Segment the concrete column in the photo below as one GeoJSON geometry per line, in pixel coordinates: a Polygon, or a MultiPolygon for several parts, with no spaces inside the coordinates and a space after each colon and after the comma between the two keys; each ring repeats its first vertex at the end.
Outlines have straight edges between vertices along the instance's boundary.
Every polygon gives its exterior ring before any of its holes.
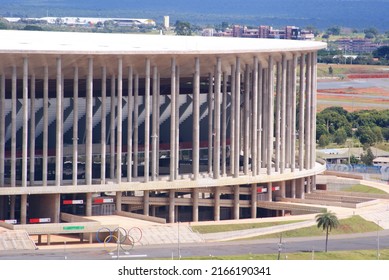
{"type": "Polygon", "coordinates": [[[212,73],[209,73],[208,78],[208,82],[209,84],[207,97],[208,113],[208,173],[212,175],[213,169],[212,171],[213,153],[213,142],[214,138],[213,129],[213,113],[214,109],[213,98],[213,77],[212,73]]]}
{"type": "Polygon", "coordinates": [[[309,169],[310,168],[310,164],[311,154],[310,155],[311,147],[311,141],[312,137],[311,132],[312,134],[311,127],[311,104],[312,100],[311,83],[312,83],[311,78],[311,61],[312,57],[308,54],[306,57],[307,60],[306,65],[306,97],[305,116],[306,114],[305,123],[305,169],[309,169]]]}
{"type": "Polygon", "coordinates": [[[78,66],[74,67],[73,89],[73,143],[73,161],[72,172],[73,170],[72,178],[72,182],[73,186],[77,186],[78,172],[78,112],[78,104],[79,82],[79,71],[78,66]]]}
{"type": "Polygon", "coordinates": [[[116,193],[116,210],[118,211],[122,211],[122,193],[123,192],[119,191],[117,192],[116,193]]]}
{"type": "Polygon", "coordinates": [[[310,194],[312,191],[312,182],[311,177],[306,177],[306,193],[310,194]]]}
{"type": "Polygon", "coordinates": [[[302,171],[304,167],[304,157],[305,159],[304,149],[305,143],[304,145],[305,135],[305,111],[304,113],[305,107],[305,82],[304,73],[305,55],[301,53],[300,60],[300,76],[299,81],[300,85],[299,92],[299,142],[299,156],[298,160],[299,170],[302,171]]]}
{"type": "Polygon", "coordinates": [[[281,138],[280,140],[281,126],[281,104],[282,86],[281,88],[282,82],[282,72],[281,63],[279,60],[276,65],[276,73],[277,77],[276,82],[276,98],[275,103],[276,109],[275,107],[276,112],[275,121],[276,138],[275,143],[275,172],[279,172],[280,166],[280,146],[281,138]]]}
{"type": "Polygon", "coordinates": [[[197,181],[199,174],[199,152],[200,144],[199,146],[200,136],[200,127],[199,129],[200,115],[199,99],[200,91],[200,61],[197,56],[195,59],[195,68],[193,86],[193,138],[192,157],[193,179],[197,181]]]}
{"type": "Polygon", "coordinates": [[[281,184],[280,187],[281,192],[280,190],[280,192],[281,198],[285,198],[286,196],[286,183],[285,181],[281,181],[280,184],[281,184]]]}
{"type": "Polygon", "coordinates": [[[286,106],[287,84],[287,61],[286,56],[284,53],[282,56],[282,80],[281,101],[281,137],[280,158],[280,170],[281,174],[285,172],[286,160],[286,106]]]}
{"type": "Polygon", "coordinates": [[[86,154],[85,177],[85,181],[86,185],[92,185],[92,163],[93,165],[92,153],[93,143],[92,138],[93,116],[93,59],[89,57],[88,62],[87,85],[86,84],[87,89],[86,96],[86,136],[86,154]]]}
{"type": "Polygon", "coordinates": [[[230,172],[233,176],[235,169],[235,115],[236,117],[235,108],[235,98],[236,98],[235,94],[236,86],[235,88],[236,81],[236,77],[235,73],[236,71],[236,67],[234,63],[232,66],[231,64],[231,81],[230,85],[231,95],[230,116],[230,172]]]}
{"type": "Polygon", "coordinates": [[[30,184],[32,187],[35,183],[35,137],[36,125],[35,111],[36,91],[36,81],[35,74],[32,74],[31,79],[31,83],[30,104],[30,163],[30,171],[29,169],[30,177],[30,184]]]}
{"type": "Polygon", "coordinates": [[[214,220],[216,221],[220,221],[220,187],[214,187],[214,220]]]}
{"type": "Polygon", "coordinates": [[[92,216],[92,193],[86,193],[86,216],[92,216]]]}
{"type": "Polygon", "coordinates": [[[192,205],[193,205],[192,209],[193,214],[192,217],[193,222],[198,222],[199,218],[199,190],[196,188],[195,187],[192,191],[192,205]]]}
{"type": "Polygon", "coordinates": [[[116,91],[116,86],[115,82],[116,79],[115,74],[112,74],[111,79],[111,95],[110,116],[110,178],[113,179],[115,178],[115,132],[116,104],[116,97],[115,99],[116,91]]]}
{"type": "Polygon", "coordinates": [[[133,69],[131,66],[127,68],[129,72],[128,75],[128,98],[127,102],[128,108],[128,113],[127,140],[127,181],[130,182],[132,181],[132,162],[133,156],[132,158],[133,140],[132,141],[133,134],[133,112],[134,108],[133,87],[133,69]]]}
{"type": "Polygon", "coordinates": [[[292,110],[293,78],[293,65],[292,60],[288,60],[287,67],[287,83],[286,108],[286,149],[285,154],[286,152],[285,164],[286,168],[290,168],[292,157],[291,158],[292,134],[292,110]]]}
{"type": "Polygon", "coordinates": [[[43,186],[47,186],[48,161],[48,109],[49,105],[48,94],[48,66],[44,66],[43,97],[43,130],[42,151],[43,155],[42,156],[42,176],[43,186]]]}
{"type": "Polygon", "coordinates": [[[246,64],[244,78],[245,78],[244,83],[244,99],[245,97],[244,104],[244,123],[243,121],[244,129],[244,166],[243,170],[245,175],[248,175],[249,169],[250,146],[250,92],[250,68],[248,64],[246,64]]]}
{"type": "Polygon", "coordinates": [[[266,169],[267,163],[267,157],[268,151],[267,147],[268,141],[268,118],[269,114],[268,112],[269,108],[268,91],[267,86],[268,82],[268,72],[267,68],[263,68],[265,69],[262,69],[262,101],[263,99],[262,106],[262,145],[261,143],[262,150],[261,148],[262,154],[262,167],[266,169]]]}
{"type": "Polygon", "coordinates": [[[62,60],[59,56],[56,61],[56,159],[55,180],[55,184],[58,188],[60,186],[62,179],[62,168],[61,170],[62,162],[63,151],[62,142],[62,121],[63,117],[62,110],[62,95],[63,91],[62,90],[62,60]]]}
{"type": "Polygon", "coordinates": [[[269,202],[273,201],[272,197],[273,195],[272,186],[272,182],[268,182],[267,184],[268,194],[268,200],[269,202]]]}
{"type": "Polygon", "coordinates": [[[296,109],[297,103],[296,105],[297,99],[296,97],[297,93],[297,80],[296,75],[297,59],[297,55],[295,54],[293,55],[292,66],[292,93],[291,108],[292,112],[291,119],[291,132],[292,136],[291,141],[292,145],[291,146],[291,163],[290,167],[292,172],[296,171],[295,170],[296,162],[296,113],[297,115],[296,109]]]}
{"type": "Polygon", "coordinates": [[[147,190],[145,190],[144,193],[143,199],[144,197],[143,206],[143,215],[149,216],[150,200],[150,192],[147,190]]]}
{"type": "Polygon", "coordinates": [[[300,181],[300,197],[298,198],[304,199],[305,197],[305,178],[301,178],[300,181]]]}
{"type": "Polygon", "coordinates": [[[214,141],[213,174],[213,178],[217,180],[220,176],[220,155],[221,141],[220,143],[221,135],[221,115],[220,117],[221,111],[220,105],[221,85],[221,60],[218,56],[216,63],[214,96],[215,102],[214,111],[215,115],[214,122],[214,141]]]}
{"type": "Polygon", "coordinates": [[[26,187],[27,185],[27,180],[28,146],[28,69],[29,63],[28,58],[24,58],[23,61],[23,126],[22,149],[22,187],[26,187]]]}
{"type": "MultiPolygon", "coordinates": [[[[5,108],[5,76],[4,74],[0,76],[0,187],[4,187],[5,171],[5,119],[5,112],[4,114],[5,108]]],[[[2,212],[2,207],[0,207],[0,212],[2,212]]],[[[0,201],[4,201],[2,197],[0,201]]]]}
{"type": "Polygon", "coordinates": [[[259,61],[258,68],[258,105],[257,124],[258,122],[257,137],[258,144],[257,151],[257,174],[260,174],[263,160],[262,157],[262,147],[263,123],[263,89],[262,85],[263,81],[262,72],[263,72],[262,67],[262,65],[259,61]]]}
{"type": "Polygon", "coordinates": [[[233,219],[238,220],[239,220],[240,208],[240,187],[241,186],[237,185],[235,186],[234,187],[234,214],[233,219]]]}
{"type": "Polygon", "coordinates": [[[145,182],[149,182],[150,160],[150,78],[151,74],[150,63],[150,59],[146,57],[145,65],[146,69],[145,84],[145,126],[144,147],[144,174],[145,182]]]}
{"type": "Polygon", "coordinates": [[[180,94],[180,69],[178,65],[176,65],[176,86],[175,84],[176,90],[176,105],[175,109],[176,111],[176,117],[175,130],[176,128],[175,134],[176,138],[175,143],[176,143],[175,148],[175,178],[177,179],[179,175],[179,165],[180,141],[180,137],[179,135],[180,131],[179,126],[180,128],[180,110],[179,112],[180,106],[180,100],[179,102],[180,94]]]}
{"type": "Polygon", "coordinates": [[[157,114],[158,108],[157,110],[158,103],[157,105],[158,97],[157,99],[158,91],[158,70],[156,66],[154,66],[153,69],[153,83],[152,90],[153,88],[152,99],[152,136],[151,134],[152,142],[151,173],[151,177],[152,181],[155,181],[157,177],[157,167],[159,160],[158,156],[157,155],[158,150],[157,147],[158,142],[157,133],[157,128],[159,125],[159,118],[157,114]]]}
{"type": "Polygon", "coordinates": [[[316,157],[316,123],[317,99],[316,95],[317,81],[317,52],[312,52],[311,55],[312,59],[311,60],[311,68],[312,72],[311,77],[312,75],[311,82],[311,92],[312,96],[311,109],[311,121],[312,129],[311,127],[312,135],[311,133],[312,138],[311,155],[311,165],[310,167],[311,169],[315,167],[316,157]]]}
{"type": "Polygon", "coordinates": [[[123,59],[119,57],[118,62],[118,75],[117,88],[118,86],[117,95],[117,142],[116,146],[117,146],[116,169],[116,175],[117,183],[121,183],[122,171],[122,133],[122,125],[123,121],[122,116],[123,88],[123,59]]]}
{"type": "Polygon", "coordinates": [[[240,151],[241,147],[240,144],[241,140],[240,121],[240,102],[241,80],[240,59],[241,58],[237,57],[236,60],[235,82],[235,132],[234,130],[235,136],[235,146],[234,153],[235,151],[234,161],[235,159],[234,168],[234,175],[232,175],[236,178],[239,177],[240,167],[240,151]]]}
{"type": "Polygon", "coordinates": [[[175,163],[176,165],[176,146],[175,148],[176,142],[176,132],[175,128],[176,124],[176,73],[176,59],[174,56],[171,60],[171,91],[170,96],[171,102],[170,107],[171,111],[170,122],[170,168],[169,172],[170,176],[170,181],[174,181],[175,177],[176,169],[175,163]]]}
{"type": "Polygon", "coordinates": [[[251,218],[255,219],[256,217],[257,219],[257,184],[255,183],[256,184],[251,184],[251,218]]]}
{"type": "Polygon", "coordinates": [[[134,128],[134,152],[133,156],[134,160],[133,167],[133,173],[135,178],[139,177],[138,176],[138,165],[139,151],[138,153],[139,147],[139,129],[138,125],[139,121],[138,122],[139,116],[139,99],[138,101],[139,93],[139,75],[135,73],[134,90],[134,117],[133,115],[134,120],[133,124],[134,128]]]}
{"type": "Polygon", "coordinates": [[[223,176],[226,176],[227,172],[227,167],[226,163],[227,157],[227,98],[228,94],[227,90],[228,76],[227,72],[223,72],[223,80],[222,101],[222,129],[221,133],[222,141],[222,168],[221,172],[223,176]]]}
{"type": "Polygon", "coordinates": [[[171,189],[169,192],[169,221],[170,223],[174,223],[175,221],[175,190],[171,189]]]}
{"type": "MultiPolygon", "coordinates": [[[[161,97],[160,90],[160,83],[161,77],[160,73],[158,73],[157,82],[157,112],[156,114],[159,121],[160,113],[160,106],[161,102],[160,101],[161,97]]],[[[159,160],[160,156],[160,151],[159,140],[157,142],[157,157],[159,160]]],[[[158,122],[156,137],[159,139],[160,139],[160,127],[158,122]]],[[[159,161],[158,159],[157,169],[156,171],[159,176],[159,161]]],[[[155,216],[154,214],[153,216],[155,216]]]]}
{"type": "Polygon", "coordinates": [[[292,179],[294,180],[291,180],[291,198],[296,198],[296,179],[292,179]]]}
{"type": "Polygon", "coordinates": [[[54,223],[60,223],[60,216],[61,210],[60,212],[61,195],[59,194],[54,194],[54,223]]]}
{"type": "Polygon", "coordinates": [[[106,105],[107,101],[107,70],[105,65],[101,69],[101,164],[100,168],[101,178],[101,184],[105,184],[106,182],[106,131],[107,127],[106,122],[107,109],[106,105]]]}
{"type": "Polygon", "coordinates": [[[27,196],[26,194],[22,194],[21,197],[21,202],[20,200],[21,205],[20,212],[20,223],[23,224],[27,224],[27,196]]]}
{"type": "Polygon", "coordinates": [[[268,150],[267,155],[267,174],[271,176],[272,170],[272,165],[273,147],[274,125],[273,127],[274,119],[274,105],[273,107],[274,99],[274,76],[273,57],[269,55],[268,81],[268,94],[269,92],[268,99],[269,109],[268,122],[269,126],[268,131],[269,131],[268,136],[268,142],[267,146],[268,150]]]}
{"type": "MultiPolygon", "coordinates": [[[[17,101],[17,71],[16,66],[13,66],[12,79],[12,100],[11,127],[11,179],[11,187],[15,187],[16,185],[16,127],[17,105],[16,107],[17,101]]],[[[13,213],[11,213],[11,217],[14,216],[14,212],[15,211],[14,206],[15,200],[15,196],[11,196],[11,210],[13,213]],[[12,206],[13,203],[13,208],[12,206]]]]}
{"type": "MultiPolygon", "coordinates": [[[[258,174],[258,161],[257,157],[258,153],[258,116],[257,118],[258,112],[258,57],[254,57],[253,60],[252,84],[252,119],[251,136],[252,134],[251,141],[251,159],[252,175],[255,176],[258,174]]],[[[256,209],[255,212],[256,214],[256,209]]]]}

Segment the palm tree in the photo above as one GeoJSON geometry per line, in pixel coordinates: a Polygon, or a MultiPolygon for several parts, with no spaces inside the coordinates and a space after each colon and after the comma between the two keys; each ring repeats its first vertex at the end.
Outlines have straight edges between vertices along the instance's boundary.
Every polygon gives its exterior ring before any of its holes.
{"type": "Polygon", "coordinates": [[[330,211],[326,211],[328,210],[326,209],[320,214],[316,215],[316,217],[317,227],[326,230],[326,235],[325,252],[327,252],[329,230],[330,232],[333,228],[337,228],[339,224],[340,224],[336,215],[336,214],[330,211]]]}

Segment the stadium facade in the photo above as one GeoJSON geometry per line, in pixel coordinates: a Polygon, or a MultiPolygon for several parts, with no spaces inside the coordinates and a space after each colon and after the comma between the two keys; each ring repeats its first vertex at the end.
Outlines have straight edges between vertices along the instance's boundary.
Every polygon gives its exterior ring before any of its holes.
{"type": "Polygon", "coordinates": [[[325,43],[264,39],[218,38],[113,34],[0,31],[0,219],[21,224],[44,222],[60,223],[62,212],[86,216],[110,214],[117,210],[165,218],[168,222],[252,218],[283,214],[287,211],[275,201],[284,198],[302,198],[316,187],[316,175],[325,170],[325,165],[316,161],[315,151],[316,81],[317,50],[324,48],[325,43]]]}

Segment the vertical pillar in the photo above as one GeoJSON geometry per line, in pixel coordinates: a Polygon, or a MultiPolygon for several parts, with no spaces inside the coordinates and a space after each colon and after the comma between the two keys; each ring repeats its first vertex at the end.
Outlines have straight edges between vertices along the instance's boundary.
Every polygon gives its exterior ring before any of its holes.
{"type": "Polygon", "coordinates": [[[199,151],[200,131],[199,127],[200,117],[199,115],[200,111],[199,105],[200,85],[200,61],[197,56],[195,59],[195,68],[193,86],[193,142],[192,150],[193,158],[192,166],[193,170],[193,179],[197,181],[199,174],[199,151]]]}
{"type": "Polygon", "coordinates": [[[220,124],[221,119],[220,115],[221,111],[220,105],[221,85],[221,60],[218,56],[216,63],[215,79],[214,96],[215,102],[214,111],[215,115],[214,124],[214,146],[213,169],[213,175],[214,179],[218,179],[220,176],[220,141],[221,137],[220,124]]]}
{"type": "MultiPolygon", "coordinates": [[[[116,146],[117,146],[116,169],[116,175],[117,183],[121,183],[122,171],[122,121],[123,123],[122,116],[122,105],[123,99],[122,101],[123,89],[123,59],[119,57],[118,62],[118,66],[117,97],[117,141],[116,146]]],[[[118,192],[117,195],[121,194],[121,192],[118,192]]]]}
{"type": "Polygon", "coordinates": [[[116,78],[114,74],[113,74],[111,78],[111,91],[110,118],[110,178],[113,179],[115,178],[115,131],[116,105],[116,101],[115,97],[116,93],[116,86],[115,82],[116,78]]]}
{"type": "Polygon", "coordinates": [[[213,153],[213,143],[214,139],[213,126],[213,112],[214,108],[213,103],[213,77],[212,73],[209,73],[208,78],[208,92],[207,96],[208,114],[208,174],[212,174],[213,169],[212,171],[213,153]]]}
{"type": "Polygon", "coordinates": [[[175,112],[176,117],[175,130],[176,128],[175,134],[176,138],[175,143],[176,143],[175,148],[175,178],[177,179],[179,175],[179,163],[180,143],[179,129],[180,125],[180,110],[179,112],[180,107],[180,103],[179,99],[180,93],[180,69],[178,65],[176,65],[176,86],[175,84],[176,90],[176,108],[175,106],[176,114],[175,112]]]}
{"type": "MultiPolygon", "coordinates": [[[[5,76],[3,73],[0,77],[0,187],[4,187],[5,171],[5,116],[4,112],[5,108],[5,76]]],[[[4,201],[2,197],[2,201],[4,201]]],[[[0,211],[2,211],[1,207],[0,211]]]]}
{"type": "Polygon", "coordinates": [[[222,132],[221,130],[222,136],[221,134],[222,140],[222,170],[221,172],[223,176],[226,176],[227,172],[226,160],[227,156],[227,95],[228,97],[227,87],[228,77],[227,72],[223,72],[223,80],[222,101],[222,132]]]}
{"type": "Polygon", "coordinates": [[[281,138],[280,159],[280,170],[281,174],[284,173],[286,164],[285,162],[286,158],[286,106],[287,84],[287,61],[286,56],[284,53],[282,56],[282,76],[281,109],[281,138]]]}
{"type": "Polygon", "coordinates": [[[311,58],[312,58],[310,54],[307,54],[306,59],[307,59],[306,66],[306,99],[305,114],[306,114],[305,123],[305,169],[309,169],[310,168],[310,164],[311,154],[310,155],[311,147],[311,132],[312,134],[311,127],[311,100],[312,96],[311,89],[311,58]]]}
{"type": "Polygon", "coordinates": [[[86,99],[86,145],[86,156],[85,175],[86,185],[92,185],[92,161],[93,163],[92,154],[92,138],[93,116],[93,62],[93,58],[89,58],[88,61],[87,86],[86,99]]]}
{"type": "Polygon", "coordinates": [[[300,181],[300,198],[303,199],[305,198],[305,178],[301,178],[300,181]]]}
{"type": "Polygon", "coordinates": [[[143,199],[144,197],[143,206],[143,215],[148,216],[149,216],[150,200],[150,192],[147,190],[145,190],[144,193],[143,199]]]}
{"type": "Polygon", "coordinates": [[[133,124],[134,128],[134,152],[133,156],[134,160],[133,167],[133,173],[135,178],[139,177],[138,176],[138,165],[139,151],[138,153],[139,147],[139,129],[138,125],[139,121],[138,122],[139,116],[139,99],[138,101],[139,93],[139,75],[135,73],[134,90],[134,117],[133,115],[134,120],[133,124]]]}
{"type": "Polygon", "coordinates": [[[287,168],[290,168],[291,164],[292,156],[291,158],[292,142],[292,105],[293,83],[293,62],[292,60],[288,60],[287,65],[287,83],[286,108],[286,152],[285,164],[287,168]]]}
{"type": "Polygon", "coordinates": [[[146,58],[145,65],[146,69],[145,84],[145,126],[144,147],[144,174],[145,182],[149,182],[150,151],[150,73],[151,75],[150,68],[150,59],[146,58]]]}
{"type": "MultiPolygon", "coordinates": [[[[255,176],[258,174],[257,165],[258,161],[257,157],[258,153],[258,116],[257,118],[258,112],[258,57],[253,57],[253,62],[252,83],[252,119],[251,136],[252,134],[251,141],[251,157],[252,175],[255,176]]],[[[255,212],[256,214],[256,209],[255,212]]]]}
{"type": "Polygon", "coordinates": [[[176,136],[175,132],[176,132],[175,128],[176,122],[176,71],[176,59],[174,56],[171,60],[171,93],[170,97],[171,101],[170,107],[171,111],[170,122],[170,172],[169,170],[170,175],[170,179],[172,182],[175,178],[175,176],[176,166],[175,168],[176,161],[175,157],[176,153],[175,144],[176,146],[176,136]]]}
{"type": "Polygon", "coordinates": [[[106,107],[107,99],[106,94],[107,96],[107,73],[106,66],[103,66],[101,70],[101,164],[100,168],[101,178],[101,184],[105,184],[106,182],[106,113],[107,109],[106,107]]]}
{"type": "Polygon", "coordinates": [[[274,76],[273,57],[269,56],[268,80],[267,82],[268,84],[268,99],[269,109],[268,122],[269,126],[268,131],[268,141],[267,146],[268,150],[267,155],[267,174],[271,176],[272,170],[272,163],[273,149],[273,145],[274,125],[273,127],[274,119],[274,109],[273,105],[274,93],[274,76]]]}
{"type": "Polygon", "coordinates": [[[60,209],[61,195],[59,194],[54,194],[54,200],[55,198],[54,205],[54,221],[52,222],[56,223],[60,223],[60,212],[61,214],[60,209]]]}
{"type": "Polygon", "coordinates": [[[234,157],[235,161],[234,168],[235,168],[233,177],[234,176],[236,179],[239,175],[240,167],[240,144],[241,140],[240,121],[240,101],[241,81],[240,60],[239,56],[236,58],[235,85],[235,138],[235,155],[234,157]]]}
{"type": "Polygon", "coordinates": [[[261,148],[262,154],[262,166],[264,169],[267,165],[267,157],[268,151],[267,146],[268,140],[267,138],[269,125],[268,124],[268,115],[269,117],[268,109],[269,111],[268,94],[267,85],[268,81],[267,76],[268,78],[268,73],[267,68],[263,68],[265,69],[262,69],[262,101],[263,99],[262,106],[262,145],[261,143],[262,150],[261,148]]]}
{"type": "Polygon", "coordinates": [[[255,183],[256,184],[251,184],[251,218],[253,219],[257,218],[257,184],[255,183]]]}
{"type": "Polygon", "coordinates": [[[193,204],[192,210],[193,208],[192,213],[193,211],[192,218],[193,222],[198,222],[199,218],[199,190],[196,188],[195,187],[192,191],[192,206],[193,204]]]}
{"type": "Polygon", "coordinates": [[[244,95],[245,93],[244,99],[245,97],[244,104],[244,134],[243,132],[244,138],[244,166],[243,170],[245,175],[248,175],[249,170],[250,142],[250,69],[248,64],[246,64],[244,78],[245,78],[244,85],[244,95]]]}
{"type": "Polygon", "coordinates": [[[133,90],[133,68],[130,66],[128,69],[129,73],[128,74],[128,98],[127,103],[128,107],[127,136],[127,181],[130,182],[132,181],[132,159],[133,159],[132,155],[133,143],[132,139],[133,135],[133,111],[134,107],[133,90]]]}
{"type": "Polygon", "coordinates": [[[296,198],[296,179],[292,179],[294,180],[291,180],[291,196],[289,197],[293,198],[296,198]]]}
{"type": "Polygon", "coordinates": [[[175,190],[173,189],[172,188],[169,192],[169,221],[170,223],[174,223],[175,221],[175,190]]]}
{"type": "Polygon", "coordinates": [[[282,72],[281,63],[279,60],[276,65],[276,72],[277,77],[276,84],[276,98],[275,103],[276,109],[275,107],[276,112],[275,121],[276,136],[275,149],[275,172],[279,172],[280,164],[280,146],[281,138],[280,140],[281,126],[281,97],[282,91],[281,93],[282,86],[281,88],[282,80],[282,72]]]}
{"type": "Polygon", "coordinates": [[[56,187],[60,186],[62,177],[62,169],[61,171],[63,150],[62,145],[62,116],[63,118],[62,109],[62,60],[59,56],[56,61],[56,160],[55,181],[56,187]]]}
{"type": "Polygon", "coordinates": [[[292,112],[291,121],[291,144],[292,142],[291,149],[291,163],[290,167],[292,172],[296,171],[295,170],[296,162],[296,100],[297,100],[296,96],[297,92],[296,72],[297,62],[297,55],[295,54],[293,55],[292,66],[292,74],[291,72],[292,80],[292,93],[291,108],[292,112]]]}
{"type": "Polygon", "coordinates": [[[157,103],[158,97],[157,99],[158,91],[157,87],[158,85],[158,70],[156,66],[154,66],[153,69],[153,83],[152,90],[153,88],[152,99],[152,136],[151,134],[152,142],[152,149],[151,170],[151,177],[152,181],[155,181],[157,177],[157,167],[159,160],[157,156],[157,140],[158,142],[157,133],[157,127],[159,124],[159,119],[157,113],[158,109],[157,108],[157,103]]]}
{"type": "Polygon", "coordinates": [[[235,114],[236,116],[235,109],[235,98],[236,98],[235,94],[236,74],[235,76],[236,68],[235,64],[234,64],[232,65],[231,66],[231,80],[230,87],[231,95],[230,116],[230,168],[230,173],[234,175],[235,169],[235,114]]]}
{"type": "Polygon", "coordinates": [[[86,216],[92,216],[92,193],[87,193],[86,196],[86,216]]]}
{"type": "Polygon", "coordinates": [[[220,221],[220,187],[215,187],[214,190],[214,220],[216,221],[220,221]]]}
{"type": "Polygon", "coordinates": [[[28,63],[28,58],[24,58],[23,61],[23,127],[22,150],[22,187],[26,187],[27,185],[27,174],[28,152],[28,67],[29,61],[28,63]]]}
{"type": "Polygon", "coordinates": [[[78,172],[78,112],[78,98],[79,84],[78,86],[79,80],[79,70],[77,66],[74,69],[73,90],[73,144],[73,161],[72,172],[73,170],[72,178],[72,182],[73,186],[77,186],[78,172]]]}
{"type": "Polygon", "coordinates": [[[35,183],[35,142],[36,120],[35,115],[36,83],[35,74],[32,74],[31,79],[31,84],[30,105],[30,166],[29,170],[30,176],[30,184],[32,187],[35,183]]]}
{"type": "MultiPolygon", "coordinates": [[[[16,185],[16,127],[17,105],[16,107],[17,99],[17,72],[16,66],[13,66],[12,79],[12,103],[11,124],[11,187],[15,187],[16,185]]],[[[15,196],[11,196],[11,204],[15,203],[15,196]]],[[[11,211],[14,212],[15,210],[14,208],[12,209],[12,204],[11,206],[11,211]]],[[[12,218],[12,213],[11,216],[12,218]]]]}
{"type": "MultiPolygon", "coordinates": [[[[161,97],[160,90],[160,73],[158,73],[157,82],[157,112],[156,114],[159,121],[160,113],[160,101],[161,97]]],[[[160,151],[159,140],[157,142],[157,157],[159,160],[160,156],[160,151]]],[[[157,137],[157,139],[161,139],[160,138],[160,127],[158,122],[156,137],[157,137]]],[[[157,164],[157,169],[156,171],[159,176],[159,164],[157,164]]],[[[153,216],[155,216],[154,214],[153,216]]]]}
{"type": "Polygon", "coordinates": [[[312,112],[311,119],[312,126],[311,130],[312,132],[311,137],[312,141],[311,152],[311,164],[310,168],[315,168],[316,156],[316,118],[317,102],[316,98],[317,78],[317,52],[312,52],[311,55],[311,68],[312,72],[311,77],[311,92],[312,96],[311,101],[312,99],[311,106],[311,114],[312,112]]]}
{"type": "Polygon", "coordinates": [[[272,198],[273,194],[272,187],[272,183],[270,182],[267,183],[268,195],[268,201],[272,202],[270,201],[274,200],[272,198]]]}
{"type": "Polygon", "coordinates": [[[27,222],[27,194],[22,194],[20,204],[21,202],[20,209],[20,223],[22,224],[26,224],[27,222]]]}
{"type": "Polygon", "coordinates": [[[240,204],[240,187],[241,186],[237,185],[235,186],[234,187],[234,217],[233,217],[235,220],[239,220],[240,204]]]}
{"type": "Polygon", "coordinates": [[[300,60],[300,72],[299,85],[300,83],[299,92],[299,139],[298,137],[299,143],[299,160],[298,158],[299,166],[299,170],[302,171],[304,167],[304,157],[305,159],[304,153],[305,127],[305,111],[304,113],[305,107],[305,84],[304,73],[305,55],[301,53],[300,60]]]}
{"type": "Polygon", "coordinates": [[[285,198],[286,196],[286,181],[281,181],[280,191],[281,189],[280,194],[281,198],[285,198]]]}
{"type": "Polygon", "coordinates": [[[263,89],[262,85],[263,81],[262,74],[263,72],[261,63],[259,63],[258,68],[258,105],[257,124],[258,122],[257,137],[258,144],[257,151],[257,161],[258,159],[257,166],[257,173],[260,174],[263,160],[262,159],[262,147],[263,123],[263,89]]]}
{"type": "Polygon", "coordinates": [[[47,186],[48,161],[48,109],[49,105],[48,94],[48,66],[45,66],[44,69],[43,93],[43,126],[42,153],[42,176],[43,186],[47,186]]]}

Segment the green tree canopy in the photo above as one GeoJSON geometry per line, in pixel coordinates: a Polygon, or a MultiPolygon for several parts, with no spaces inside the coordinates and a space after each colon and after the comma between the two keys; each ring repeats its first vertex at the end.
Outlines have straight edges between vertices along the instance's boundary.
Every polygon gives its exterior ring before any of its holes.
{"type": "Polygon", "coordinates": [[[344,128],[339,128],[335,133],[334,138],[334,142],[338,144],[338,145],[342,145],[346,142],[347,138],[347,134],[344,128]]]}
{"type": "Polygon", "coordinates": [[[389,46],[382,46],[378,48],[374,51],[373,52],[373,56],[376,58],[385,59],[389,59],[389,46]]]}
{"type": "Polygon", "coordinates": [[[374,155],[372,152],[371,148],[368,148],[365,153],[361,155],[361,161],[366,165],[373,165],[374,155]]]}
{"type": "Polygon", "coordinates": [[[176,35],[184,36],[188,36],[192,35],[191,23],[177,20],[175,24],[175,31],[176,35]]]}

